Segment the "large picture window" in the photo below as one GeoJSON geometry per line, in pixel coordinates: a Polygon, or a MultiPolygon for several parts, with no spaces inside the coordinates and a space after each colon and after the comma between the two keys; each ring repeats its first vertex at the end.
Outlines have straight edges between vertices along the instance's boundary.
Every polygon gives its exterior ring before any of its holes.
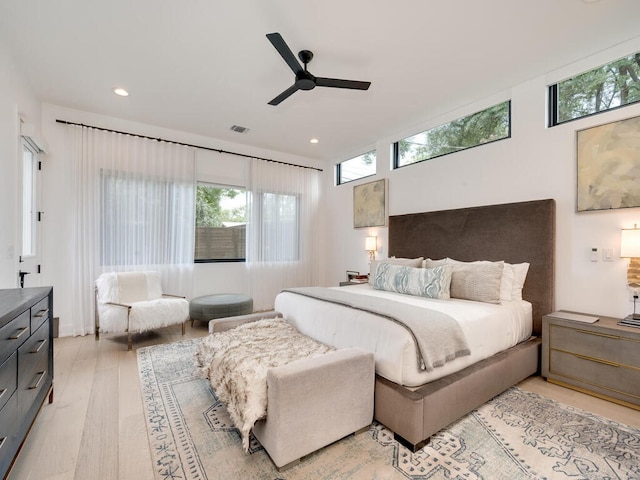
{"type": "Polygon", "coordinates": [[[554,84],[549,87],[549,126],[555,126],[576,119],[610,110],[640,101],[640,52],[639,52],[554,84]]]}
{"type": "Polygon", "coordinates": [[[478,112],[398,141],[394,145],[394,169],[445,155],[510,137],[510,100],[478,112]]]}
{"type": "Polygon", "coordinates": [[[238,262],[245,261],[246,255],[246,193],[244,188],[226,186],[204,183],[198,183],[196,193],[196,211],[195,262],[238,262]]]}

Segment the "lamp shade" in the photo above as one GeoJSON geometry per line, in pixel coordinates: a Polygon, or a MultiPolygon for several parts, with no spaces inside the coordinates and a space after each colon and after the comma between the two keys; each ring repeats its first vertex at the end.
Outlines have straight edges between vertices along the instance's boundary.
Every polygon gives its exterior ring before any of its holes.
{"type": "Polygon", "coordinates": [[[640,229],[636,228],[631,229],[623,229],[622,231],[621,240],[620,257],[636,258],[640,257],[640,229]]]}
{"type": "Polygon", "coordinates": [[[373,251],[377,250],[377,237],[375,236],[369,236],[365,237],[365,250],[368,251],[373,251]]]}

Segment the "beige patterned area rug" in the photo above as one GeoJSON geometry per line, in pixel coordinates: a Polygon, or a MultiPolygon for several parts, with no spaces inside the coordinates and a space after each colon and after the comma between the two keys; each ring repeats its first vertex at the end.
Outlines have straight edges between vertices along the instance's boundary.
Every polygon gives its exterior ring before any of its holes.
{"type": "Polygon", "coordinates": [[[249,455],[242,451],[240,437],[208,382],[195,374],[194,355],[199,339],[138,349],[138,362],[143,400],[151,452],[157,479],[198,479],[202,480],[249,479],[255,480],[402,479],[568,479],[640,479],[640,431],[550,400],[514,387],[434,436],[430,444],[415,454],[393,440],[392,433],[375,422],[368,432],[345,438],[307,457],[298,465],[281,473],[277,471],[259,443],[253,438],[249,455]]]}

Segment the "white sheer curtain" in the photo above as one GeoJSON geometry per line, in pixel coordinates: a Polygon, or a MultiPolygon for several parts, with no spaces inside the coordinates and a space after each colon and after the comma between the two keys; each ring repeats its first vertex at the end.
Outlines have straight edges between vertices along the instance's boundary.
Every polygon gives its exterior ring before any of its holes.
{"type": "Polygon", "coordinates": [[[265,310],[273,308],[275,297],[283,288],[318,284],[318,244],[316,228],[318,220],[319,188],[319,176],[317,171],[309,169],[267,162],[252,158],[250,168],[250,176],[247,205],[247,263],[250,279],[250,289],[254,302],[254,310],[265,310]]]}
{"type": "Polygon", "coordinates": [[[94,281],[100,273],[111,271],[154,270],[160,272],[163,288],[168,293],[189,295],[191,291],[194,246],[195,152],[192,148],[79,126],[69,126],[70,151],[75,179],[72,212],[74,258],[72,285],[77,305],[72,311],[74,335],[94,334],[94,281]]]}

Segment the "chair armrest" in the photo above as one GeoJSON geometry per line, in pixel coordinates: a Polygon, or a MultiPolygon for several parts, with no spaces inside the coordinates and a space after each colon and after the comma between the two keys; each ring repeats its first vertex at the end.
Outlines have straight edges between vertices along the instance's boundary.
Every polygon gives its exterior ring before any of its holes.
{"type": "Polygon", "coordinates": [[[258,312],[250,314],[232,317],[213,319],[209,321],[209,333],[222,332],[236,327],[242,324],[256,321],[268,318],[274,318],[282,315],[279,312],[271,310],[273,311],[258,312]]]}
{"type": "Polygon", "coordinates": [[[162,296],[165,297],[169,297],[180,298],[185,299],[187,297],[180,295],[169,294],[163,293],[162,296]]]}
{"type": "Polygon", "coordinates": [[[103,302],[104,305],[111,305],[118,306],[126,308],[131,308],[131,305],[118,303],[112,302],[103,302]]]}

